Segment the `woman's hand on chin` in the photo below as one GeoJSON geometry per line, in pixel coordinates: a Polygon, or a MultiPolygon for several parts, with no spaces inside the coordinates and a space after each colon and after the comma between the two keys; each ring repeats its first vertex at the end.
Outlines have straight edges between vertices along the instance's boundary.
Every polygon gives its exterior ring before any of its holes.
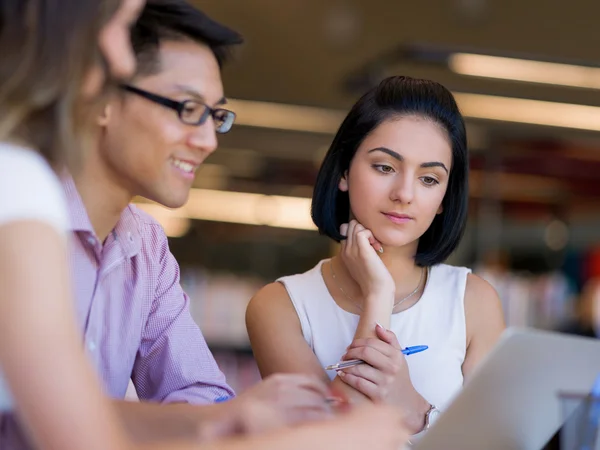
{"type": "Polygon", "coordinates": [[[395,282],[379,255],[383,248],[381,243],[376,240],[371,231],[367,229],[355,220],[351,220],[349,224],[342,224],[339,231],[347,238],[341,242],[342,250],[340,256],[350,274],[360,287],[365,302],[383,296],[388,297],[393,304],[395,291],[395,282]]]}

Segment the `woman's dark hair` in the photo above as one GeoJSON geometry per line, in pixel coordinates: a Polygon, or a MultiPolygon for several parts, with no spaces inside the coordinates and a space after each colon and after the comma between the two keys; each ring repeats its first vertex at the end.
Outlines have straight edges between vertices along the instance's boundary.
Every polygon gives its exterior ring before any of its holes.
{"type": "Polygon", "coordinates": [[[464,121],[453,96],[443,85],[432,81],[401,76],[388,77],[360,98],[350,111],[340,127],[326,155],[319,171],[313,195],[311,211],[312,218],[320,232],[339,242],[344,238],[339,231],[340,225],[348,221],[350,213],[349,193],[339,190],[339,182],[347,171],[358,148],[366,137],[378,126],[386,120],[412,116],[421,117],[440,125],[447,133],[452,147],[452,164],[446,193],[442,203],[444,212],[437,215],[428,229],[420,238],[415,259],[418,266],[430,266],[443,262],[455,249],[461,240],[466,223],[468,204],[468,173],[469,165],[466,134],[464,121]]]}

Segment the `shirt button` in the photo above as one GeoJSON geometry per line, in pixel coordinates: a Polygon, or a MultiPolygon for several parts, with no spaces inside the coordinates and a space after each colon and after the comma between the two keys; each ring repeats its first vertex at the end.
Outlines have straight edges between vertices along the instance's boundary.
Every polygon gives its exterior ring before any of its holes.
{"type": "Polygon", "coordinates": [[[133,242],[133,238],[131,232],[127,232],[127,236],[129,241],[132,242],[133,242]]]}
{"type": "Polygon", "coordinates": [[[87,239],[88,243],[93,246],[95,246],[95,241],[94,237],[90,236],[87,239]]]}
{"type": "Polygon", "coordinates": [[[95,352],[96,346],[95,342],[91,341],[90,341],[88,345],[89,350],[93,352],[94,350],[95,352]]]}

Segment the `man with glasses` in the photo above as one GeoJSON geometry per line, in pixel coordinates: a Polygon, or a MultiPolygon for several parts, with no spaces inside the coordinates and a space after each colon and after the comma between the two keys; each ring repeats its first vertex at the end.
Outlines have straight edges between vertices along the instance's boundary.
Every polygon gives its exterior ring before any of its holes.
{"type": "Polygon", "coordinates": [[[148,403],[117,402],[130,428],[146,437],[150,434],[162,436],[184,431],[194,434],[202,417],[238,417],[237,430],[269,427],[243,415],[259,404],[273,409],[279,423],[283,424],[317,418],[327,414],[326,388],[322,381],[299,375],[284,375],[266,380],[231,401],[219,402],[234,396],[189,311],[189,300],[180,285],[178,264],[171,253],[163,229],[156,221],[130,203],[135,196],[142,196],[170,208],[180,207],[186,202],[198,167],[217,147],[217,134],[229,131],[235,119],[234,113],[226,109],[220,71],[229,47],[241,43],[241,37],[235,32],[212,20],[183,0],[150,0],[132,32],[132,39],[138,62],[138,74],[109,98],[98,120],[97,143],[82,163],[82,169],[74,179],[63,179],[71,214],[72,238],[71,258],[78,315],[82,326],[85,346],[103,381],[108,395],[123,400],[131,378],[141,400],[156,403],[218,404],[204,407],[181,405],[161,407],[148,403]]]}

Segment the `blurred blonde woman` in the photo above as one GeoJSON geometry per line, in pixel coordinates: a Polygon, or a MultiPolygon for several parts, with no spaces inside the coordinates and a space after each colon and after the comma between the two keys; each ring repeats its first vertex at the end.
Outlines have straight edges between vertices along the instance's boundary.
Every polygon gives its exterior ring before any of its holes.
{"type": "MultiPolygon", "coordinates": [[[[0,410],[4,412],[15,410],[29,432],[30,443],[42,449],[100,449],[126,447],[125,439],[85,357],[75,323],[66,258],[67,216],[61,190],[55,172],[76,162],[76,152],[84,129],[85,111],[92,111],[91,103],[105,85],[105,66],[117,77],[127,77],[134,69],[135,63],[130,49],[128,28],[136,19],[144,4],[143,0],[21,0],[0,0],[0,178],[0,367],[4,379],[0,378],[0,410]]],[[[4,413],[0,430],[0,448],[22,448],[24,437],[14,435],[14,428],[5,425],[12,417],[4,413]]]]}

